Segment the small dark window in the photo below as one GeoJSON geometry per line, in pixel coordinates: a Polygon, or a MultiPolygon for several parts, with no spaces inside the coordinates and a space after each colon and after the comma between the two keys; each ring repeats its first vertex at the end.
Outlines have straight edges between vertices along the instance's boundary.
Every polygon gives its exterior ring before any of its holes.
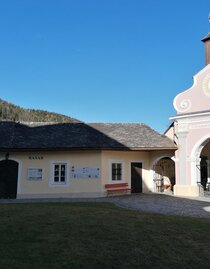
{"type": "Polygon", "coordinates": [[[122,180],[122,163],[112,163],[112,181],[118,181],[122,180]]]}

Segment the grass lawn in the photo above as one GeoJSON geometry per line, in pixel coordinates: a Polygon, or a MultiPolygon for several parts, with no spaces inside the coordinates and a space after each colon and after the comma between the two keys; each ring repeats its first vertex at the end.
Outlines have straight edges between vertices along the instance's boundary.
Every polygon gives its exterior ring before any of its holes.
{"type": "Polygon", "coordinates": [[[0,205],[0,269],[35,269],[53,269],[57,268],[80,269],[108,269],[153,268],[181,269],[185,268],[194,269],[201,269],[210,268],[210,219],[204,219],[158,215],[160,214],[141,213],[120,208],[110,204],[98,203],[69,203],[44,204],[16,204],[0,205]]]}

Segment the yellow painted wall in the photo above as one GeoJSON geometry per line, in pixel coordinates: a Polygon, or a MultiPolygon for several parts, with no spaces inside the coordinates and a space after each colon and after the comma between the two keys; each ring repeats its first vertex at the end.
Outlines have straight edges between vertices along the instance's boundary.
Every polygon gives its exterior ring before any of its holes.
{"type": "Polygon", "coordinates": [[[172,126],[163,134],[172,140],[173,142],[174,140],[174,126],[172,126]]]}
{"type": "Polygon", "coordinates": [[[149,152],[137,151],[128,151],[130,152],[122,151],[103,151],[102,154],[102,184],[103,186],[108,183],[111,183],[110,166],[110,162],[113,161],[122,161],[124,165],[124,182],[126,182],[130,185],[128,186],[131,187],[131,162],[142,162],[143,167],[142,171],[143,185],[143,192],[147,192],[148,190],[148,182],[150,179],[150,171],[149,162],[150,154],[149,152]]]}
{"type": "MultiPolygon", "coordinates": [[[[164,155],[164,152],[131,151],[117,151],[105,150],[103,151],[85,151],[63,152],[43,152],[21,153],[10,153],[9,159],[17,161],[19,164],[19,170],[18,183],[17,198],[58,197],[95,197],[106,196],[106,190],[104,185],[111,182],[111,162],[115,162],[119,161],[123,163],[124,172],[123,175],[124,182],[127,182],[131,188],[131,162],[142,162],[142,166],[143,192],[153,191],[153,181],[151,164],[157,156],[164,155]],[[68,164],[67,170],[70,172],[71,166],[82,167],[100,167],[100,178],[96,179],[83,178],[77,179],[70,178],[70,174],[67,175],[68,184],[65,186],[56,186],[51,184],[52,176],[52,162],[67,162],[68,164]],[[39,168],[43,169],[43,180],[28,180],[28,168],[39,168]]],[[[0,160],[5,158],[5,153],[0,153],[0,160]]]]}
{"type": "MultiPolygon", "coordinates": [[[[96,196],[100,195],[101,191],[101,178],[95,179],[89,179],[85,178],[79,179],[74,179],[70,178],[70,166],[91,167],[101,167],[101,153],[96,151],[91,151],[89,152],[44,152],[22,153],[10,153],[10,159],[19,162],[19,173],[17,197],[23,198],[34,197],[67,197],[71,194],[70,196],[77,196],[78,193],[82,198],[83,194],[87,197],[87,192],[91,194],[88,196],[96,196]],[[51,184],[52,180],[52,162],[67,162],[68,164],[67,171],[68,169],[67,182],[69,184],[62,186],[56,186],[51,184]],[[43,168],[43,180],[28,180],[28,168],[43,168]]],[[[0,157],[1,160],[1,154],[0,157]]]]}

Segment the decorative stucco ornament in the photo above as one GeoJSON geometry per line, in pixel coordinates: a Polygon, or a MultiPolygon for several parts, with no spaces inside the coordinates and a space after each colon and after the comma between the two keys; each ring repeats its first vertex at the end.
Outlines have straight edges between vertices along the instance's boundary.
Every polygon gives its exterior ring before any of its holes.
{"type": "Polygon", "coordinates": [[[188,110],[189,108],[190,110],[191,105],[191,101],[189,99],[185,99],[181,101],[180,106],[179,112],[180,110],[180,112],[184,112],[188,110]]]}
{"type": "Polygon", "coordinates": [[[203,83],[203,90],[205,95],[209,97],[210,97],[210,74],[209,74],[204,78],[203,83]]]}

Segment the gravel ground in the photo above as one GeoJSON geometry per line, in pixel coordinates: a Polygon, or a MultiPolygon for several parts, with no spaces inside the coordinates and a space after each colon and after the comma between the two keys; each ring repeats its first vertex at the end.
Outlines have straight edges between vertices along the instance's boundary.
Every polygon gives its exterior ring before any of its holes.
{"type": "Polygon", "coordinates": [[[210,218],[210,197],[193,197],[189,198],[183,197],[177,197],[172,195],[160,194],[133,194],[131,195],[119,196],[103,198],[73,198],[49,199],[38,199],[4,200],[0,200],[0,204],[23,203],[42,203],[52,202],[56,203],[71,202],[109,202],[121,207],[139,211],[148,212],[158,213],[170,215],[190,216],[195,217],[199,217],[210,218]]]}
{"type": "Polygon", "coordinates": [[[140,211],[158,213],[170,215],[177,215],[184,216],[201,217],[210,218],[210,197],[198,197],[194,198],[194,197],[189,198],[183,197],[177,197],[172,195],[158,194],[139,194],[137,195],[126,196],[120,197],[116,197],[112,198],[114,203],[119,206],[140,211]]]}

